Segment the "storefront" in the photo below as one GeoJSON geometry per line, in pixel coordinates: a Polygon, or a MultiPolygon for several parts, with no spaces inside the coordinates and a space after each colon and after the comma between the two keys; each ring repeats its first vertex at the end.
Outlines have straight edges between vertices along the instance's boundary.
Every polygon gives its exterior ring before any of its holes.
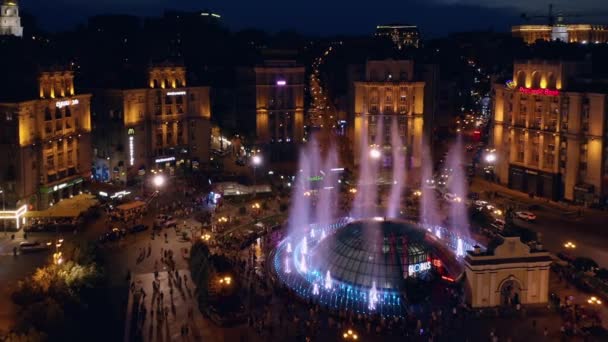
{"type": "Polygon", "coordinates": [[[561,175],[511,165],[509,169],[509,188],[540,197],[542,197],[557,201],[561,198],[561,175]]]}
{"type": "Polygon", "coordinates": [[[597,202],[594,193],[595,187],[590,184],[580,183],[582,184],[577,184],[574,188],[574,203],[581,205],[589,205],[597,202]]]}
{"type": "Polygon", "coordinates": [[[40,196],[39,209],[45,209],[59,202],[60,200],[73,197],[75,195],[82,193],[83,189],[83,183],[84,179],[82,177],[78,177],[71,180],[51,185],[41,187],[39,193],[40,191],[40,196]]]}

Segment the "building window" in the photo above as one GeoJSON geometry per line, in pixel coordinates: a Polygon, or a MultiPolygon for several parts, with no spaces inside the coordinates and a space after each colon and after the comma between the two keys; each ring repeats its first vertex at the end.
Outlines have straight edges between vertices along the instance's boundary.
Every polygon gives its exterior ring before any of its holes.
{"type": "Polygon", "coordinates": [[[49,121],[53,120],[52,113],[51,115],[51,111],[48,107],[46,108],[45,109],[45,121],[49,121]]]}
{"type": "Polygon", "coordinates": [[[70,117],[72,116],[70,108],[66,106],[65,109],[65,117],[70,117]]]}

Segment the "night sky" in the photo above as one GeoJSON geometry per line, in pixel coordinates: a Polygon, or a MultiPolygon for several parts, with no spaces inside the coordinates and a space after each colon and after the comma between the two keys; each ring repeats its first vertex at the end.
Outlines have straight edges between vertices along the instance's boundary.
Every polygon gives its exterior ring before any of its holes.
{"type": "MultiPolygon", "coordinates": [[[[51,30],[69,29],[78,23],[84,23],[89,15],[108,13],[124,13],[142,16],[157,16],[165,9],[194,10],[208,9],[222,15],[222,19],[229,28],[235,30],[252,27],[275,31],[283,29],[294,29],[304,33],[328,35],[340,33],[349,34],[367,34],[373,31],[376,24],[396,22],[417,24],[426,37],[444,35],[451,32],[490,28],[505,31],[513,24],[523,23],[519,13],[524,12],[546,14],[549,1],[541,0],[349,0],[309,0],[305,1],[289,0],[145,0],[20,0],[22,8],[35,16],[42,27],[51,30]]],[[[552,0],[558,10],[568,13],[596,13],[600,11],[608,14],[608,0],[552,0]]],[[[574,18],[570,22],[608,23],[608,16],[596,17],[574,18]]]]}

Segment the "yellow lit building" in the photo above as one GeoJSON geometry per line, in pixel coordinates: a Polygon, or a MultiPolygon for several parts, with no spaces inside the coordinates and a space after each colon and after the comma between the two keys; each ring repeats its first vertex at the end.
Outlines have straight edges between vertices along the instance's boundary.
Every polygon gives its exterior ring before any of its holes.
{"type": "Polygon", "coordinates": [[[299,65],[293,60],[270,60],[254,68],[255,77],[256,141],[261,144],[278,143],[301,143],[304,136],[304,100],[305,70],[303,66],[299,65]]]}
{"type": "Polygon", "coordinates": [[[548,25],[520,25],[512,27],[512,35],[523,39],[526,44],[533,44],[538,40],[549,41],[560,40],[565,42],[574,43],[591,44],[608,43],[608,26],[602,25],[580,24],[557,24],[552,26],[548,25]]]}
{"type": "Polygon", "coordinates": [[[0,126],[2,130],[0,136],[0,170],[4,173],[0,180],[0,187],[4,192],[8,209],[29,205],[37,209],[44,209],[60,200],[81,192],[84,180],[89,178],[91,171],[91,145],[90,94],[75,94],[73,71],[52,71],[41,73],[38,79],[38,98],[11,103],[0,103],[0,126]]]}
{"type": "Polygon", "coordinates": [[[354,118],[353,151],[355,164],[359,163],[364,134],[368,134],[366,141],[370,144],[381,145],[382,154],[386,159],[382,164],[387,166],[391,164],[391,127],[393,123],[393,118],[397,119],[399,135],[403,144],[407,163],[411,167],[419,167],[421,162],[421,147],[423,136],[424,88],[426,83],[414,80],[414,62],[409,60],[387,60],[367,61],[364,80],[354,82],[354,118]]]}
{"type": "Polygon", "coordinates": [[[605,166],[608,159],[605,143],[607,129],[608,109],[607,86],[592,80],[582,80],[580,76],[588,73],[589,63],[537,61],[528,60],[514,63],[513,80],[494,85],[494,114],[492,140],[497,152],[495,171],[499,182],[517,190],[555,200],[563,199],[583,203],[596,203],[604,200],[608,191],[608,170],[605,166]]]}
{"type": "Polygon", "coordinates": [[[417,48],[420,44],[420,34],[418,29],[416,25],[391,24],[387,25],[378,25],[376,28],[375,36],[379,38],[383,38],[390,39],[395,45],[399,49],[406,47],[413,47],[417,48]]]}
{"type": "Polygon", "coordinates": [[[173,172],[176,166],[184,165],[189,168],[196,169],[208,162],[210,141],[210,114],[209,87],[191,87],[186,85],[186,70],[183,66],[164,65],[149,67],[146,84],[137,89],[96,89],[93,103],[95,131],[94,150],[97,160],[94,167],[95,178],[101,181],[114,180],[125,181],[129,178],[157,169],[167,169],[173,172]]]}

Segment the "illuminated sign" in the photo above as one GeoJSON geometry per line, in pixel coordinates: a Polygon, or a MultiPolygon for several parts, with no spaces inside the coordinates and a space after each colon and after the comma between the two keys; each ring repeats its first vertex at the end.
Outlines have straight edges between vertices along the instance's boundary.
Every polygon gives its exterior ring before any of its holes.
{"type": "Polygon", "coordinates": [[[166,157],[168,158],[164,158],[156,159],[155,162],[157,163],[161,163],[166,162],[175,161],[176,158],[174,157],[166,157]]]}
{"type": "Polygon", "coordinates": [[[557,96],[561,93],[557,90],[543,89],[535,89],[529,88],[519,87],[519,92],[523,94],[532,95],[540,95],[553,96],[557,96]]]}
{"type": "Polygon", "coordinates": [[[186,95],[186,91],[174,91],[172,92],[167,92],[166,95],[169,96],[175,96],[186,95]]]}
{"type": "Polygon", "coordinates": [[[64,100],[56,102],[56,107],[58,108],[62,108],[68,106],[76,105],[79,104],[79,100],[78,99],[74,99],[72,100],[64,100]]]}
{"type": "Polygon", "coordinates": [[[129,162],[130,166],[133,166],[134,164],[134,154],[135,156],[134,149],[134,136],[130,135],[132,136],[129,136],[129,162]]]}
{"type": "Polygon", "coordinates": [[[410,265],[408,267],[408,271],[409,275],[413,275],[413,274],[425,271],[431,269],[431,262],[429,261],[420,263],[416,264],[410,265]]]}
{"type": "Polygon", "coordinates": [[[110,197],[111,198],[118,198],[116,197],[120,198],[129,194],[131,193],[128,191],[123,191],[125,190],[117,192],[115,194],[110,197]]]}
{"type": "Polygon", "coordinates": [[[312,176],[314,177],[310,177],[309,180],[309,181],[313,182],[311,181],[322,181],[323,179],[323,177],[321,176],[312,176]]]}
{"type": "Polygon", "coordinates": [[[276,83],[277,86],[284,86],[286,85],[286,81],[284,80],[277,80],[276,83]]]}
{"type": "Polygon", "coordinates": [[[505,84],[508,89],[515,89],[516,87],[516,83],[512,80],[507,80],[505,84]]]}
{"type": "MultiPolygon", "coordinates": [[[[20,227],[20,219],[24,216],[27,211],[27,205],[22,206],[16,210],[2,211],[0,211],[0,220],[8,219],[9,220],[13,220],[13,218],[16,222],[16,228],[19,229],[20,227]]],[[[25,223],[25,218],[23,218],[23,223],[25,223]]]]}
{"type": "Polygon", "coordinates": [[[99,195],[104,197],[108,197],[108,193],[107,193],[103,191],[99,191],[99,195]]]}

